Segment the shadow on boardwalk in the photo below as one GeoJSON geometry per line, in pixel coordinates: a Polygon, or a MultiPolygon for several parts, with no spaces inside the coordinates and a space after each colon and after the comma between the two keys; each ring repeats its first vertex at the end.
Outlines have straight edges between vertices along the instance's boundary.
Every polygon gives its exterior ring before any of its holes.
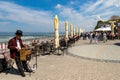
{"type": "Polygon", "coordinates": [[[115,43],[114,45],[120,46],[120,43],[115,43]]]}

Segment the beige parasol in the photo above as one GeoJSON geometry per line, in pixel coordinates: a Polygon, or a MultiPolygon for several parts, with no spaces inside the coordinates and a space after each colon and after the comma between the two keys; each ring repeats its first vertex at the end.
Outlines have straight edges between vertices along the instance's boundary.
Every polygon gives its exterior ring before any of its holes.
{"type": "Polygon", "coordinates": [[[76,34],[78,37],[78,28],[76,28],[76,34]]]}
{"type": "Polygon", "coordinates": [[[68,21],[66,21],[65,24],[65,39],[67,42],[68,38],[68,21]]]}
{"type": "Polygon", "coordinates": [[[70,36],[73,37],[73,25],[71,23],[70,28],[70,36]]]}
{"type": "Polygon", "coordinates": [[[54,41],[55,48],[58,48],[59,46],[59,35],[58,26],[59,22],[58,24],[58,19],[57,14],[54,18],[54,28],[55,30],[54,35],[54,39],[55,43],[54,41]]]}
{"type": "Polygon", "coordinates": [[[76,33],[75,26],[74,28],[74,35],[73,33],[74,37],[76,35],[75,31],[76,33]]]}
{"type": "Polygon", "coordinates": [[[84,32],[83,29],[80,28],[80,34],[84,32]]]}

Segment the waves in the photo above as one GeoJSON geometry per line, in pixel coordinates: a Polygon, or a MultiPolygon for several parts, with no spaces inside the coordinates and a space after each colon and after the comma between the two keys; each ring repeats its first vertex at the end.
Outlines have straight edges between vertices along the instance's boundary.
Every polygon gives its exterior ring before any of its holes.
{"type": "MultiPolygon", "coordinates": [[[[38,38],[49,37],[53,37],[54,35],[54,33],[50,32],[24,32],[22,38],[23,40],[30,39],[38,38]]],[[[13,32],[0,32],[0,42],[6,42],[10,39],[15,36],[15,33],[13,32]]],[[[63,35],[63,33],[60,33],[60,35],[63,35]]]]}

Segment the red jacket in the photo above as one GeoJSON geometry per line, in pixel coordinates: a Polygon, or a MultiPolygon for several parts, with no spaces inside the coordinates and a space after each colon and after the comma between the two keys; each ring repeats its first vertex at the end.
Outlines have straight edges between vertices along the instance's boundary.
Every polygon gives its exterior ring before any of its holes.
{"type": "MultiPolygon", "coordinates": [[[[17,44],[16,37],[15,37],[11,39],[10,39],[8,43],[8,49],[10,49],[10,57],[14,59],[16,58],[17,51],[16,46],[17,48],[17,44]]],[[[22,41],[23,40],[19,39],[20,45],[22,47],[24,47],[22,43],[22,41]]]]}

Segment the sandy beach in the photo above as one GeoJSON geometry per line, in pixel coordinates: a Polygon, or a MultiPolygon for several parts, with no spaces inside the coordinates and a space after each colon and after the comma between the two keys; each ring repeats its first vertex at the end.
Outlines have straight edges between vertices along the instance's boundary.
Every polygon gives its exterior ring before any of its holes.
{"type": "MultiPolygon", "coordinates": [[[[14,74],[12,71],[6,75],[5,73],[1,73],[0,76],[0,80],[32,80],[119,80],[120,78],[120,63],[107,62],[103,62],[92,60],[85,59],[78,57],[72,56],[66,53],[63,57],[63,55],[57,56],[59,55],[51,55],[39,56],[38,59],[38,67],[35,72],[36,73],[31,73],[31,76],[30,74],[26,72],[26,77],[21,77],[21,75],[14,74]]],[[[85,44],[89,44],[89,40],[78,40],[80,41],[76,42],[74,46],[77,46],[85,44]]],[[[114,43],[118,43],[119,41],[120,40],[117,40],[113,41],[108,41],[107,43],[103,43],[101,42],[98,44],[104,45],[102,46],[109,44],[113,45],[114,43]]],[[[32,65],[36,59],[32,59],[31,62],[32,65]]],[[[13,66],[16,68],[16,65],[13,66]]],[[[93,44],[91,45],[95,45],[97,44],[93,44]]]]}

